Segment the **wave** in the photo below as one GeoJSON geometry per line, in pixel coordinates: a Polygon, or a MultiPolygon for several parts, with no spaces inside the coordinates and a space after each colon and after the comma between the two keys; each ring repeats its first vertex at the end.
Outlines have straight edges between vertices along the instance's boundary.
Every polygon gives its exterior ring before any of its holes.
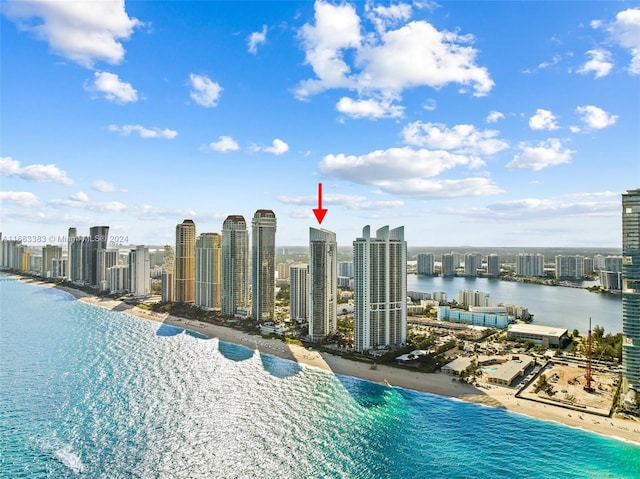
{"type": "Polygon", "coordinates": [[[79,455],[74,452],[72,447],[70,444],[66,444],[61,448],[55,451],[54,455],[61,463],[67,467],[72,471],[77,474],[81,474],[84,470],[84,466],[79,455]]]}

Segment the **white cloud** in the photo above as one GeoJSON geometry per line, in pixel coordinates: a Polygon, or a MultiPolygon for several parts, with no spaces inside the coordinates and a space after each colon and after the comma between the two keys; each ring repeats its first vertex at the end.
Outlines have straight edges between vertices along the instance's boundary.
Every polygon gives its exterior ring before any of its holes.
{"type": "Polygon", "coordinates": [[[107,72],[94,72],[94,80],[92,84],[85,84],[85,90],[102,93],[107,100],[118,103],[124,104],[138,101],[138,96],[137,92],[130,83],[124,82],[119,79],[118,75],[107,72]]]}
{"type": "Polygon", "coordinates": [[[380,5],[375,6],[368,1],[365,6],[366,17],[375,25],[376,29],[379,33],[382,33],[391,26],[396,25],[402,21],[406,21],[410,19],[412,14],[412,9],[411,5],[402,3],[394,4],[387,7],[380,5]]]}
{"type": "Polygon", "coordinates": [[[141,125],[124,125],[120,127],[112,124],[108,126],[109,131],[118,132],[125,136],[129,136],[132,133],[138,133],[141,138],[152,138],[173,139],[178,135],[177,131],[166,128],[165,129],[155,128],[147,128],[141,125]]]}
{"type": "Polygon", "coordinates": [[[407,125],[402,132],[405,143],[416,146],[420,146],[446,150],[452,150],[458,153],[470,153],[484,155],[492,155],[508,148],[508,143],[497,138],[499,132],[495,130],[477,130],[473,125],[463,124],[447,128],[444,124],[434,123],[425,123],[417,121],[407,125]]]}
{"type": "Polygon", "coordinates": [[[118,201],[104,202],[98,202],[80,201],[76,199],[71,199],[67,200],[51,200],[47,201],[47,204],[55,208],[79,208],[94,212],[124,212],[128,210],[128,207],[124,204],[118,201]]]}
{"type": "Polygon", "coordinates": [[[22,167],[19,161],[15,160],[10,157],[2,157],[0,160],[0,174],[9,177],[16,176],[26,180],[41,182],[53,182],[69,186],[74,182],[67,176],[66,172],[60,169],[54,164],[42,165],[44,164],[34,164],[22,167]]]}
{"type": "Polygon", "coordinates": [[[127,191],[119,187],[112,183],[102,180],[97,180],[92,183],[92,189],[102,192],[112,192],[117,191],[122,192],[127,191]]]}
{"type": "Polygon", "coordinates": [[[522,142],[519,146],[521,153],[514,156],[514,159],[506,166],[510,169],[530,169],[536,171],[543,169],[550,166],[555,166],[570,162],[575,151],[563,147],[559,139],[553,138],[548,139],[548,140],[541,142],[534,146],[526,142],[522,142]]]}
{"type": "Polygon", "coordinates": [[[614,125],[618,117],[617,115],[612,115],[598,107],[591,105],[584,106],[580,106],[576,108],[576,112],[581,116],[581,120],[592,129],[602,129],[614,125]]]}
{"type": "Polygon", "coordinates": [[[629,49],[632,59],[627,71],[633,74],[640,74],[640,8],[630,8],[618,13],[614,22],[610,24],[608,30],[614,40],[622,47],[629,49]]]}
{"type": "Polygon", "coordinates": [[[377,32],[366,32],[362,36],[360,19],[352,5],[346,4],[336,6],[320,1],[315,2],[315,24],[305,24],[300,32],[307,63],[313,68],[316,78],[301,81],[295,92],[297,97],[303,99],[327,89],[342,88],[357,90],[359,94],[366,96],[373,94],[383,97],[398,97],[405,88],[427,86],[438,89],[450,83],[455,83],[472,87],[476,96],[487,95],[494,84],[486,68],[477,66],[475,62],[477,50],[471,46],[474,36],[460,34],[456,32],[440,31],[426,21],[412,21],[394,30],[385,30],[389,24],[407,21],[410,14],[410,7],[400,5],[369,9],[369,14],[375,17],[377,32]],[[353,58],[353,68],[344,58],[353,58]]]}
{"type": "Polygon", "coordinates": [[[504,114],[498,111],[491,111],[487,117],[486,120],[487,123],[496,123],[498,120],[506,118],[504,114]]]}
{"type": "Polygon", "coordinates": [[[204,75],[199,75],[192,73],[189,75],[191,88],[190,97],[199,105],[206,107],[213,107],[217,106],[217,101],[223,89],[218,83],[213,81],[204,75]]]}
{"type": "Polygon", "coordinates": [[[10,203],[29,208],[39,206],[39,201],[36,195],[30,192],[2,191],[0,194],[0,201],[10,203]]]}
{"type": "Polygon", "coordinates": [[[554,218],[557,222],[558,218],[572,216],[607,216],[617,213],[619,209],[619,202],[613,201],[568,201],[561,199],[555,199],[526,198],[501,202],[488,205],[483,211],[475,210],[473,216],[484,216],[499,220],[507,219],[536,218],[554,218]]]}
{"type": "Polygon", "coordinates": [[[367,118],[371,119],[388,118],[396,118],[403,117],[404,107],[391,104],[391,101],[387,100],[378,101],[374,99],[360,100],[356,100],[346,97],[342,97],[338,102],[336,106],[337,110],[353,118],[367,118]]]}
{"type": "Polygon", "coordinates": [[[477,177],[471,177],[469,178],[446,180],[436,180],[421,178],[414,178],[401,182],[384,182],[379,185],[382,190],[390,194],[394,194],[422,199],[474,197],[498,194],[504,191],[487,178],[477,177]]]}
{"type": "Polygon", "coordinates": [[[257,54],[257,46],[266,42],[267,25],[263,25],[262,31],[258,32],[252,32],[247,39],[248,43],[248,51],[253,54],[257,54]]]}
{"type": "Polygon", "coordinates": [[[611,60],[611,54],[609,51],[602,49],[594,49],[586,52],[587,55],[591,56],[591,59],[585,63],[582,67],[577,70],[580,74],[586,74],[593,72],[596,79],[608,75],[612,69],[614,65],[611,60]]]}
{"type": "Polygon", "coordinates": [[[125,52],[121,41],[129,39],[134,29],[142,24],[136,18],[130,18],[125,10],[125,3],[121,0],[105,0],[94,2],[86,2],[23,0],[3,3],[2,13],[17,24],[19,29],[34,33],[41,40],[46,41],[55,53],[91,69],[96,61],[105,61],[112,64],[121,63],[125,52]]]}
{"type": "Polygon", "coordinates": [[[235,151],[239,149],[239,145],[237,143],[232,137],[228,136],[219,136],[219,141],[209,143],[208,148],[215,151],[224,152],[231,151],[235,151]]]}
{"type": "Polygon", "coordinates": [[[555,116],[551,111],[543,109],[537,109],[536,114],[529,118],[529,125],[531,129],[536,130],[555,130],[559,128],[556,122],[557,118],[555,116]]]}
{"type": "Polygon", "coordinates": [[[277,138],[273,140],[271,147],[266,147],[258,148],[258,151],[263,151],[269,153],[276,154],[274,155],[279,155],[283,154],[289,150],[288,144],[281,140],[277,138]]]}
{"type": "Polygon", "coordinates": [[[88,202],[89,198],[87,194],[81,191],[76,193],[69,196],[69,199],[73,201],[84,202],[88,202]]]}
{"type": "MultiPolygon", "coordinates": [[[[404,205],[404,202],[400,200],[386,200],[370,201],[367,197],[360,195],[331,194],[323,196],[323,205],[326,206],[336,205],[345,207],[346,209],[357,210],[386,210],[396,208],[404,205]]],[[[311,196],[281,196],[275,197],[278,201],[285,204],[304,205],[313,208],[317,206],[317,196],[309,195],[311,196]]]]}

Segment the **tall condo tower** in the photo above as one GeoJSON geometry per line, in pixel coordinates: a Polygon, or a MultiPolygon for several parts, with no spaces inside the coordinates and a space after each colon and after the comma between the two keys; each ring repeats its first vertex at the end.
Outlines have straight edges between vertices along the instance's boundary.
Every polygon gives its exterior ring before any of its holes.
{"type": "Polygon", "coordinates": [[[176,225],[176,241],[174,271],[175,293],[175,302],[193,303],[195,291],[195,246],[196,230],[195,223],[190,219],[186,219],[181,224],[176,225]]]}
{"type": "Polygon", "coordinates": [[[197,237],[195,248],[195,262],[196,266],[195,275],[195,305],[208,309],[221,310],[221,281],[222,245],[221,236],[217,233],[202,233],[197,237]]]}
{"type": "Polygon", "coordinates": [[[224,220],[222,234],[222,313],[226,315],[234,315],[238,308],[247,308],[249,304],[249,269],[248,234],[247,227],[244,217],[240,215],[230,215],[224,220]]]}
{"type": "Polygon", "coordinates": [[[67,243],[67,261],[68,259],[67,268],[67,279],[73,280],[72,270],[74,266],[73,262],[74,258],[73,257],[72,250],[73,244],[77,241],[78,237],[77,232],[77,228],[73,227],[68,228],[67,243]]]}
{"type": "Polygon", "coordinates": [[[258,321],[273,321],[275,317],[275,247],[276,217],[272,210],[257,210],[252,221],[252,317],[258,321]]]}
{"type": "Polygon", "coordinates": [[[295,264],[290,266],[290,273],[289,277],[290,287],[290,315],[291,319],[299,323],[307,322],[309,316],[308,303],[309,298],[308,287],[308,278],[309,264],[295,264]]]}
{"type": "Polygon", "coordinates": [[[90,228],[89,238],[87,243],[88,249],[86,257],[87,273],[85,278],[89,283],[91,285],[98,285],[97,255],[97,251],[103,249],[107,249],[109,230],[109,226],[95,226],[90,228]]]}
{"type": "Polygon", "coordinates": [[[638,407],[640,403],[640,189],[628,190],[626,194],[622,194],[622,252],[623,256],[622,273],[622,304],[623,326],[623,338],[622,359],[624,404],[633,407],[638,407]]]}
{"type": "Polygon", "coordinates": [[[150,260],[150,255],[149,248],[143,245],[139,245],[129,252],[128,262],[129,270],[129,291],[136,296],[145,296],[151,294],[150,260]]]}
{"type": "Polygon", "coordinates": [[[388,346],[395,347],[403,345],[406,341],[407,321],[406,299],[407,295],[406,268],[406,254],[407,246],[404,240],[404,226],[389,230],[388,226],[378,229],[375,237],[371,237],[369,225],[363,229],[363,236],[353,241],[354,253],[354,269],[355,351],[384,348],[388,346]]]}
{"type": "Polygon", "coordinates": [[[321,340],[337,331],[337,245],[335,233],[322,229],[310,228],[309,271],[309,335],[312,341],[317,341],[321,340]]]}

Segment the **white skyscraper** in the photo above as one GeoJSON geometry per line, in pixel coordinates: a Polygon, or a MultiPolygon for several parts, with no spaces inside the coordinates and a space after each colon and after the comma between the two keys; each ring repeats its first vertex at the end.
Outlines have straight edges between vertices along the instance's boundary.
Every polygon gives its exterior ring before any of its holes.
{"type": "Polygon", "coordinates": [[[371,237],[369,225],[363,229],[363,235],[353,242],[354,254],[355,342],[354,346],[356,351],[400,346],[406,343],[407,319],[406,300],[407,296],[406,277],[406,252],[407,246],[404,240],[404,226],[391,230],[386,226],[377,230],[375,237],[371,237]]]}
{"type": "Polygon", "coordinates": [[[500,262],[498,254],[489,254],[487,257],[487,276],[492,277],[498,277],[500,274],[500,262]]]}
{"type": "Polygon", "coordinates": [[[290,266],[289,272],[290,288],[290,316],[292,320],[302,323],[307,321],[309,313],[308,308],[308,301],[309,297],[308,288],[308,278],[309,264],[295,264],[290,266]]]}
{"type": "Polygon", "coordinates": [[[137,296],[145,296],[151,294],[150,260],[149,248],[143,245],[139,245],[129,252],[128,264],[129,268],[129,292],[137,296]]]}
{"type": "Polygon", "coordinates": [[[309,273],[309,335],[312,341],[318,341],[337,331],[337,245],[335,233],[322,229],[310,228],[309,273]]]}
{"type": "Polygon", "coordinates": [[[434,254],[428,253],[422,253],[417,255],[417,274],[422,275],[433,276],[435,269],[435,258],[434,254]]]}

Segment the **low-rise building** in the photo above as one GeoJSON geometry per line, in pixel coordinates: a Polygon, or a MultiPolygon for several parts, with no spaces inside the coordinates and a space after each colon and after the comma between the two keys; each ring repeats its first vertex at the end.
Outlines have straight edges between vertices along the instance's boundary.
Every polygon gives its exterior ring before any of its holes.
{"type": "Polygon", "coordinates": [[[534,344],[549,348],[549,347],[556,348],[561,347],[566,340],[568,340],[567,329],[561,328],[529,324],[513,324],[508,327],[508,335],[514,339],[523,340],[531,340],[534,344]]]}
{"type": "Polygon", "coordinates": [[[536,360],[532,357],[524,355],[519,355],[517,356],[512,356],[511,360],[505,362],[496,366],[494,371],[489,373],[487,379],[489,383],[497,384],[505,386],[510,386],[516,378],[524,376],[526,369],[533,365],[536,360]]]}

